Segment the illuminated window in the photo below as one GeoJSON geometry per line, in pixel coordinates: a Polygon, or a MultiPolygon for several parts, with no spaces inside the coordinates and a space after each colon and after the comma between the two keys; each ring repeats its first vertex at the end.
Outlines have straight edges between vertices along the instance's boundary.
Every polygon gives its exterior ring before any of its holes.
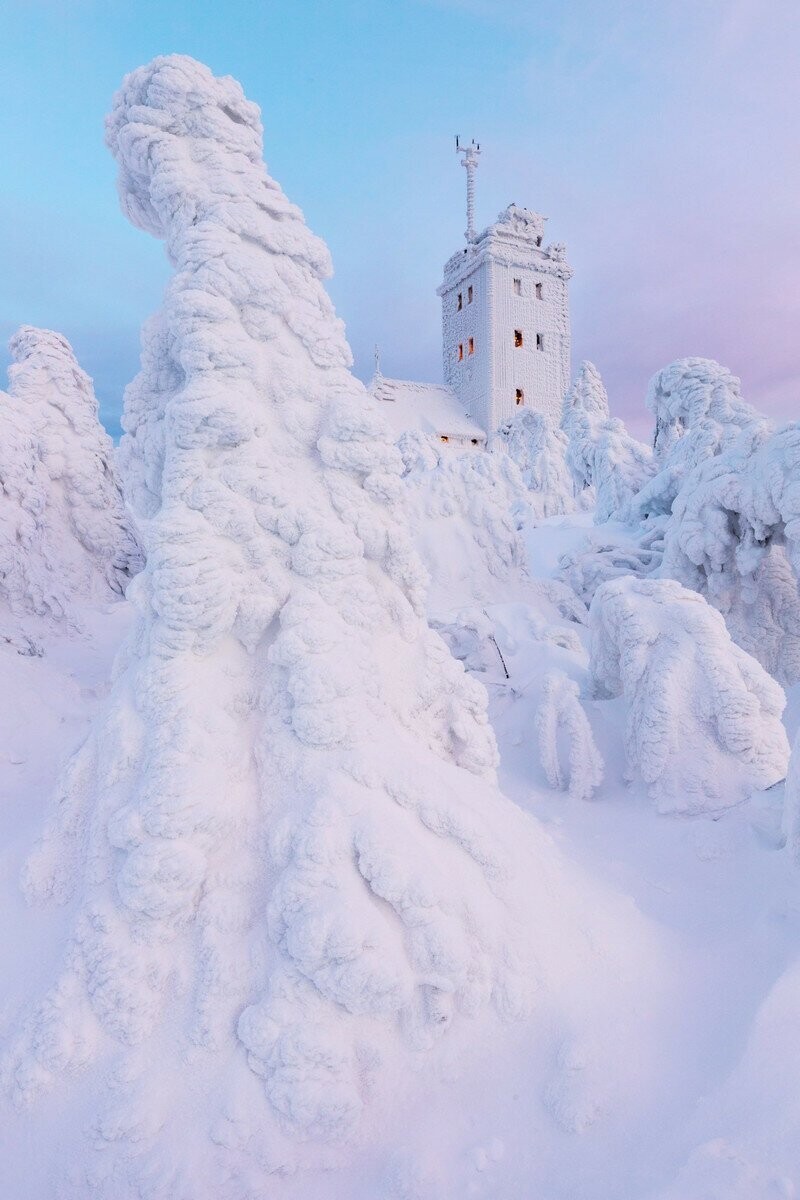
{"type": "Polygon", "coordinates": [[[474,352],[474,337],[469,337],[468,342],[468,354],[473,356],[474,352]]]}
{"type": "Polygon", "coordinates": [[[521,348],[523,345],[523,334],[521,330],[515,328],[514,333],[514,344],[515,348],[521,348]]]}
{"type": "Polygon", "coordinates": [[[449,437],[446,435],[440,435],[440,439],[441,441],[446,443],[449,441],[449,437]]]}
{"type": "Polygon", "coordinates": [[[520,388],[515,388],[515,397],[516,405],[520,406],[524,404],[524,391],[520,388]]]}
{"type": "Polygon", "coordinates": [[[521,295],[522,291],[521,282],[522,282],[520,278],[513,278],[513,290],[515,295],[521,295]]]}
{"type": "Polygon", "coordinates": [[[463,344],[459,344],[458,349],[458,360],[462,362],[464,355],[464,349],[463,344]]]}
{"type": "Polygon", "coordinates": [[[540,351],[544,350],[544,335],[537,332],[536,339],[536,349],[540,351]]]}
{"type": "Polygon", "coordinates": [[[463,307],[463,298],[462,293],[458,293],[457,298],[457,311],[461,311],[463,307]]]}
{"type": "Polygon", "coordinates": [[[468,304],[471,304],[473,301],[473,286],[469,284],[467,295],[468,304]]]}
{"type": "Polygon", "coordinates": [[[541,282],[537,282],[535,285],[535,293],[536,299],[540,300],[543,299],[543,295],[542,288],[543,286],[541,282]]]}

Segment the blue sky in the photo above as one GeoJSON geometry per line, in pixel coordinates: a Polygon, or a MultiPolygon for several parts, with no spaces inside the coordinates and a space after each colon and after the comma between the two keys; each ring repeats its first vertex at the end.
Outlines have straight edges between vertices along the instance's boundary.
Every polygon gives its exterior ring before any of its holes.
{"type": "Polygon", "coordinates": [[[0,201],[0,340],[23,322],[63,330],[94,379],[104,418],[113,430],[125,385],[137,370],[139,326],[159,304],[168,271],[161,245],[128,225],[117,208],[114,165],[103,144],[103,119],[123,74],[160,53],[186,52],[237,78],[264,113],[265,153],[271,172],[331,247],[336,273],[330,289],[348,329],[359,375],[368,378],[377,341],[387,375],[440,379],[439,307],[435,292],[443,263],[462,238],[464,176],[452,148],[452,134],[479,138],[484,148],[477,189],[478,225],[487,224],[511,200],[549,214],[549,237],[566,242],[575,273],[572,288],[574,362],[591,357],[605,378],[614,408],[642,433],[649,425],[641,402],[649,375],[671,359],[691,353],[717,357],[742,377],[747,398],[778,417],[798,417],[800,278],[798,127],[800,123],[800,6],[793,0],[563,0],[559,5],[531,0],[226,0],[3,0],[0,147],[4,184],[0,201]]]}

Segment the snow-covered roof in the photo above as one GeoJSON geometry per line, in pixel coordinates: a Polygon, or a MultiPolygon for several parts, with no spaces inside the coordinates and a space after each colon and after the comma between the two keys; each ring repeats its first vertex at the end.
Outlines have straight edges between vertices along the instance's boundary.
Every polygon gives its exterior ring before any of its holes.
{"type": "Polygon", "coordinates": [[[387,378],[381,375],[375,375],[367,389],[381,403],[381,410],[398,436],[409,430],[416,430],[439,437],[446,436],[464,440],[486,442],[485,433],[465,412],[454,391],[446,385],[421,383],[387,378]]]}

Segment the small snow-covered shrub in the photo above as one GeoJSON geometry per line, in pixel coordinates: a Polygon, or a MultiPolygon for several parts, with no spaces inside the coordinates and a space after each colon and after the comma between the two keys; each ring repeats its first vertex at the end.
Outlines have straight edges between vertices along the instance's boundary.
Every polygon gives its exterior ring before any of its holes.
{"type": "Polygon", "coordinates": [[[662,573],[703,594],[722,612],[735,639],[786,685],[800,680],[800,467],[800,421],[771,432],[766,424],[758,423],[743,430],[728,450],[704,460],[688,475],[676,499],[666,533],[662,573]]]}
{"type": "Polygon", "coordinates": [[[632,499],[656,470],[650,448],[631,437],[622,421],[609,415],[607,396],[597,369],[590,362],[583,362],[576,381],[565,399],[561,427],[568,439],[567,461],[573,476],[576,495],[580,497],[589,487],[595,489],[595,523],[601,524],[617,516],[625,518],[632,499]]]}
{"type": "Polygon", "coordinates": [[[671,580],[641,580],[630,578],[605,583],[597,592],[590,608],[591,668],[595,694],[602,697],[624,696],[627,705],[626,748],[630,777],[641,776],[661,811],[690,812],[714,811],[739,802],[750,790],[767,788],[785,776],[789,747],[780,717],[786,700],[782,690],[757,662],[732,642],[721,615],[700,597],[671,580]]]}
{"type": "Polygon", "coordinates": [[[548,781],[553,788],[568,791],[571,799],[588,800],[602,781],[604,764],[595,743],[590,724],[581,703],[578,684],[561,671],[552,671],[545,676],[536,721],[540,760],[548,781]],[[566,770],[562,765],[559,747],[559,734],[568,741],[566,770]]]}
{"type": "Polygon", "coordinates": [[[78,610],[83,603],[102,603],[120,594],[141,566],[141,553],[131,519],[124,506],[114,464],[113,445],[98,420],[98,406],[89,377],[81,370],[66,339],[56,332],[24,326],[10,339],[9,394],[0,394],[0,597],[17,624],[27,618],[79,624],[78,610]]]}
{"type": "Polygon", "coordinates": [[[530,494],[529,501],[535,518],[545,518],[573,511],[576,506],[572,476],[566,460],[569,443],[565,434],[548,420],[543,414],[522,408],[513,418],[502,425],[497,437],[519,470],[523,481],[530,494]]]}
{"type": "Polygon", "coordinates": [[[694,357],[678,360],[659,371],[650,382],[645,402],[655,417],[654,451],[658,467],[657,474],[644,485],[631,508],[631,516],[642,518],[669,513],[683,481],[699,463],[724,451],[735,441],[741,431],[769,425],[762,416],[741,399],[739,380],[714,360],[694,357]]]}

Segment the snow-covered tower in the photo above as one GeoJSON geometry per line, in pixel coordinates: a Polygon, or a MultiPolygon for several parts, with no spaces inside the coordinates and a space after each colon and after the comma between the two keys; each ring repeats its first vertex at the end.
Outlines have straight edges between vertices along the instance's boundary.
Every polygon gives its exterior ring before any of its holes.
{"type": "Polygon", "coordinates": [[[474,174],[480,152],[480,146],[456,144],[467,172],[467,217],[466,246],[452,255],[445,265],[443,282],[437,293],[442,299],[444,377],[473,421],[489,436],[522,405],[559,421],[563,399],[570,383],[570,329],[568,283],[572,275],[562,244],[544,245],[544,216],[512,204],[481,234],[474,234],[474,174]]]}

